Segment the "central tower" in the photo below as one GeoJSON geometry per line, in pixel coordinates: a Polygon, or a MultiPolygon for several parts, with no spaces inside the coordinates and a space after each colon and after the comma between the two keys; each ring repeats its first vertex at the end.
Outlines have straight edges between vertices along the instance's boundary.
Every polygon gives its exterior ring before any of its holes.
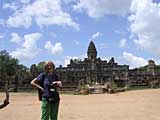
{"type": "Polygon", "coordinates": [[[89,60],[91,60],[95,61],[97,57],[97,51],[95,46],[93,42],[94,41],[91,41],[88,48],[87,55],[89,60]]]}

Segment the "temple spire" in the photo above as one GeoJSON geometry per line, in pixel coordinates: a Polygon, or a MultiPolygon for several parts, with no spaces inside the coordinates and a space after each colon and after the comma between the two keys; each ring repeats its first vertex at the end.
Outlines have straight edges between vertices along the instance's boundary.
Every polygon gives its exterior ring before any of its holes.
{"type": "Polygon", "coordinates": [[[88,59],[92,60],[96,60],[97,56],[97,51],[94,43],[93,42],[92,40],[89,45],[87,53],[88,59]]]}

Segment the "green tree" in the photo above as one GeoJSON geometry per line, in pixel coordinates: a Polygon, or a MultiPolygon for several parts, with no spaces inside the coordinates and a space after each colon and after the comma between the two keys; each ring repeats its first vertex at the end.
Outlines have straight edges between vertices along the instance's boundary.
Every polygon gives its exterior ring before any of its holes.
{"type": "Polygon", "coordinates": [[[0,52],[0,74],[1,72],[0,77],[0,81],[3,86],[5,82],[11,83],[13,80],[14,75],[15,77],[17,67],[19,62],[17,59],[11,57],[7,51],[5,50],[1,51],[0,52]]]}
{"type": "Polygon", "coordinates": [[[43,62],[39,62],[37,66],[38,67],[38,71],[39,73],[44,72],[44,69],[45,61],[41,61],[43,62]]]}
{"type": "Polygon", "coordinates": [[[36,64],[32,64],[30,68],[30,72],[32,76],[32,78],[35,78],[38,74],[38,66],[37,68],[36,64]]]}

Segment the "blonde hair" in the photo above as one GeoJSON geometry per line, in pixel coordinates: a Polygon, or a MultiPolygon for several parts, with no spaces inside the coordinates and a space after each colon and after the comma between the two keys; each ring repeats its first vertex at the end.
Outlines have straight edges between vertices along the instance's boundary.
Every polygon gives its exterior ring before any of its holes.
{"type": "Polygon", "coordinates": [[[47,71],[47,69],[48,65],[52,65],[52,68],[55,69],[55,66],[53,62],[51,61],[49,61],[45,63],[44,66],[44,70],[47,71]]]}

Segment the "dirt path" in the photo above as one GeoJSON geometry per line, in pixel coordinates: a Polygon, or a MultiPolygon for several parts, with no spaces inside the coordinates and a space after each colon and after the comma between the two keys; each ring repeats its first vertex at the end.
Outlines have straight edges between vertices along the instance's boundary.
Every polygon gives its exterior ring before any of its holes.
{"type": "MultiPolygon", "coordinates": [[[[160,89],[155,89],[151,90],[148,90],[132,91],[115,94],[106,94],[86,95],[61,95],[61,99],[59,115],[59,120],[160,120],[160,89]]],[[[9,96],[11,97],[10,103],[11,102],[7,107],[1,110],[0,111],[0,120],[40,120],[40,106],[41,102],[39,102],[36,94],[32,93],[13,93],[9,96]]],[[[2,97],[2,93],[0,93],[0,101],[2,97]]]]}

